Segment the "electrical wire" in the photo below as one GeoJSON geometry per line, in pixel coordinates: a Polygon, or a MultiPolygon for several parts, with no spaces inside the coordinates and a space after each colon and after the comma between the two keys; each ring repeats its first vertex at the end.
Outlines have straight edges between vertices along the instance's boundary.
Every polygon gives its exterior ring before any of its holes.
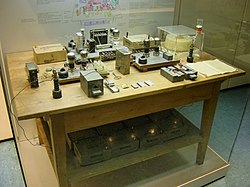
{"type": "MultiPolygon", "coordinates": [[[[31,84],[29,84],[24,87],[11,99],[10,104],[9,111],[10,113],[14,118],[16,122],[16,123],[21,129],[25,138],[32,146],[36,146],[47,147],[51,148],[50,146],[40,145],[35,144],[31,142],[27,136],[25,131],[23,127],[21,126],[17,117],[14,113],[13,110],[13,102],[16,98],[19,95],[34,82],[36,82],[36,80],[33,81],[29,83],[31,84]]],[[[46,79],[39,82],[39,84],[47,81],[52,81],[53,79],[53,78],[51,79],[46,79]]],[[[96,70],[92,71],[84,75],[86,76],[97,71],[94,71],[96,70]]]]}
{"type": "MultiPolygon", "coordinates": [[[[18,119],[16,115],[14,114],[13,107],[13,102],[16,98],[19,95],[27,88],[33,83],[32,82],[24,87],[11,99],[10,104],[9,110],[10,114],[14,117],[15,120],[17,125],[19,126],[23,133],[24,137],[32,146],[36,146],[47,147],[51,148],[50,146],[40,145],[35,144],[31,142],[29,138],[28,138],[24,129],[20,124],[18,119]]],[[[47,81],[51,81],[53,79],[46,79],[48,80],[43,80],[39,82],[39,84],[47,81]]],[[[37,82],[35,81],[37,80],[33,81],[33,82],[37,82]]]]}

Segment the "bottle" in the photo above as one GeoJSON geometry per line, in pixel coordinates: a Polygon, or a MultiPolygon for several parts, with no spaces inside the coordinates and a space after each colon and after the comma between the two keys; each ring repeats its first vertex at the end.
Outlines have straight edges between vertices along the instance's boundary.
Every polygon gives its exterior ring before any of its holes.
{"type": "Polygon", "coordinates": [[[194,47],[198,49],[194,51],[194,57],[199,58],[203,57],[202,56],[204,44],[204,39],[205,35],[203,31],[203,27],[202,22],[199,18],[197,21],[196,30],[196,34],[194,40],[194,47]]]}

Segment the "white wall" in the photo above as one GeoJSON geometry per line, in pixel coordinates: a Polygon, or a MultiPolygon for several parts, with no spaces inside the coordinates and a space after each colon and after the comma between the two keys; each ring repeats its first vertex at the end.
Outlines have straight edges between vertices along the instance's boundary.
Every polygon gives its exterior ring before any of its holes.
{"type": "Polygon", "coordinates": [[[121,35],[124,35],[128,31],[133,34],[138,34],[143,33],[155,35],[157,32],[156,26],[172,25],[173,21],[175,2],[175,0],[7,0],[2,0],[0,3],[0,23],[1,27],[0,32],[0,42],[1,40],[4,53],[20,51],[31,50],[33,45],[37,45],[60,42],[65,45],[73,37],[75,32],[79,31],[82,28],[84,28],[88,34],[91,28],[107,28],[116,27],[121,31],[121,35]],[[112,10],[101,10],[101,5],[104,5],[104,2],[113,6],[112,10]],[[95,11],[82,11],[86,8],[88,3],[92,3],[95,7],[95,11]]]}

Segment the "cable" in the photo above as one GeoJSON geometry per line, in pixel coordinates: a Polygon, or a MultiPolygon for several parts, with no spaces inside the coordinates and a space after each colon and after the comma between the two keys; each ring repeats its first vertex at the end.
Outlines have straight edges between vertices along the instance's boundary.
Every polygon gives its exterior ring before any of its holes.
{"type": "MultiPolygon", "coordinates": [[[[21,94],[26,88],[30,86],[30,85],[32,82],[36,82],[36,80],[35,80],[31,82],[30,83],[30,84],[29,84],[24,87],[11,99],[9,109],[10,114],[13,116],[16,122],[16,123],[21,129],[25,138],[32,146],[36,146],[47,147],[51,148],[51,146],[39,145],[32,143],[28,138],[24,129],[19,123],[17,116],[14,114],[13,109],[13,102],[17,96],[21,94]]],[[[54,79],[52,78],[53,79],[48,79],[40,81],[39,84],[47,81],[51,81],[54,79]]],[[[86,76],[97,71],[94,71],[96,70],[92,71],[86,74],[85,76],[86,76]]]]}
{"type": "MultiPolygon", "coordinates": [[[[13,109],[13,105],[12,107],[13,102],[17,96],[21,94],[27,87],[29,87],[32,82],[28,85],[27,85],[24,87],[11,99],[10,104],[9,111],[10,113],[14,118],[16,122],[16,123],[21,129],[25,138],[32,146],[36,146],[47,147],[51,148],[50,146],[40,145],[35,144],[31,142],[28,138],[24,129],[19,123],[17,116],[14,114],[13,109]]],[[[49,80],[45,80],[38,82],[40,83],[47,82],[45,81],[50,81],[53,79],[47,79],[49,80]]],[[[34,80],[33,82],[35,82],[34,80]]]]}

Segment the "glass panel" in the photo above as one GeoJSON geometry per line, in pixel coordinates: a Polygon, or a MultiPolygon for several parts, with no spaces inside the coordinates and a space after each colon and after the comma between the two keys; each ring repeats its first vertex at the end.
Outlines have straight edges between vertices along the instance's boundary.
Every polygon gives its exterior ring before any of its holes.
{"type": "Polygon", "coordinates": [[[204,24],[203,29],[205,33],[205,41],[204,46],[205,50],[213,54],[219,58],[225,59],[229,63],[233,63],[234,56],[237,43],[238,35],[240,28],[240,21],[242,18],[246,1],[224,0],[223,1],[219,0],[182,0],[181,5],[179,23],[193,28],[195,27],[197,19],[204,19],[204,24]]]}
{"type": "MultiPolygon", "coordinates": [[[[250,91],[249,86],[245,86],[222,91],[219,98],[218,102],[215,116],[212,130],[210,138],[209,145],[211,147],[221,156],[226,160],[229,160],[230,158],[231,151],[239,129],[247,101],[248,96],[250,91]]],[[[199,102],[192,104],[179,108],[182,114],[183,114],[195,125],[200,128],[203,103],[202,102],[199,102]]]]}
{"type": "MultiPolygon", "coordinates": [[[[243,81],[242,77],[231,80],[229,85],[233,86],[240,82],[241,84],[245,83],[249,83],[250,60],[250,40],[249,33],[250,26],[249,22],[250,16],[250,6],[247,0],[242,1],[226,0],[220,1],[222,0],[183,0],[181,3],[181,7],[179,15],[179,24],[182,24],[194,28],[197,19],[204,19],[204,25],[203,29],[205,33],[204,49],[217,57],[222,59],[229,63],[241,68],[248,72],[243,81]]],[[[243,115],[249,91],[249,87],[245,86],[227,90],[221,92],[217,108],[212,131],[211,133],[209,145],[219,154],[225,159],[229,160],[232,148],[241,124],[242,116],[243,115]]],[[[197,103],[186,107],[182,107],[180,110],[193,120],[196,124],[200,125],[200,117],[202,110],[202,103],[197,103]]]]}
{"type": "Polygon", "coordinates": [[[246,75],[244,77],[233,79],[230,82],[231,87],[240,83],[249,83],[250,77],[250,4],[249,0],[248,3],[245,9],[245,14],[241,22],[239,22],[240,26],[240,29],[238,43],[236,50],[235,56],[234,63],[235,66],[240,68],[246,71],[246,75]]]}

